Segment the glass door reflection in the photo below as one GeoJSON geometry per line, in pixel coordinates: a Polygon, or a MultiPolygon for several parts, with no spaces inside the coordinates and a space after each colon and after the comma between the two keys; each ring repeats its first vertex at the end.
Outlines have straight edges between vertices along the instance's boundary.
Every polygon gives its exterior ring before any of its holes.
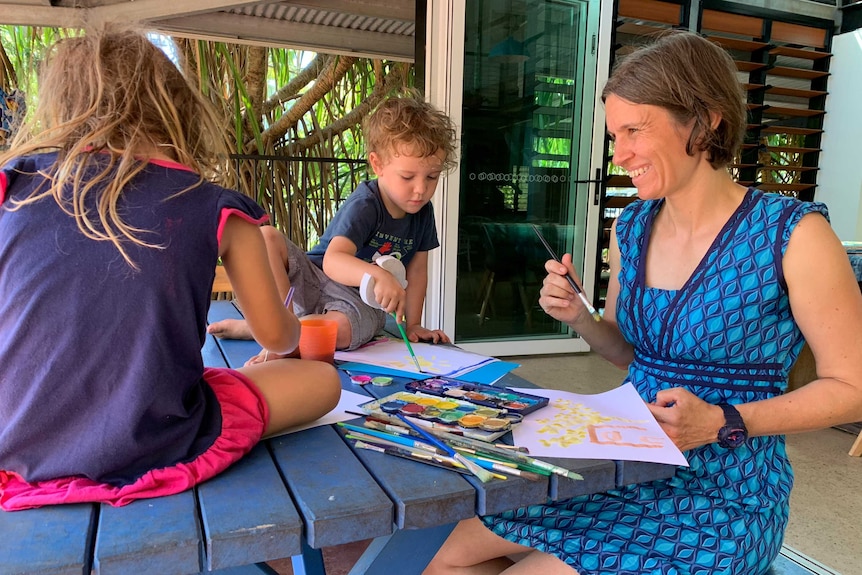
{"type": "Polygon", "coordinates": [[[589,162],[595,75],[595,33],[599,1],[555,0],[466,0],[466,16],[459,214],[455,338],[458,343],[523,339],[526,345],[545,339],[568,338],[576,335],[543,313],[536,300],[544,275],[544,263],[549,257],[532,227],[537,225],[558,254],[574,253],[576,269],[583,269],[587,204],[591,191],[589,162]]]}

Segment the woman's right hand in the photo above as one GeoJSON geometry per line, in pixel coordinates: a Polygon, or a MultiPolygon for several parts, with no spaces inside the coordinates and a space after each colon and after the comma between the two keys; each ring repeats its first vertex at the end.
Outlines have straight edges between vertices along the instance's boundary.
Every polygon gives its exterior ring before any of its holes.
{"type": "Polygon", "coordinates": [[[575,272],[570,254],[564,254],[561,263],[551,259],[546,262],[545,269],[548,274],[543,281],[543,286],[540,292],[539,304],[545,312],[553,318],[564,323],[571,325],[579,321],[583,315],[592,317],[566,279],[567,272],[576,282],[580,283],[580,279],[575,272]]]}

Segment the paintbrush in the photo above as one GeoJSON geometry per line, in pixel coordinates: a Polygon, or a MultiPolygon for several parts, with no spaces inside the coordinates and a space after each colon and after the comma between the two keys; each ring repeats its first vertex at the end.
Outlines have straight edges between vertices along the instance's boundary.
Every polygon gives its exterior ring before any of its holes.
{"type": "Polygon", "coordinates": [[[524,454],[520,452],[500,449],[490,445],[486,442],[471,439],[466,437],[455,435],[437,428],[432,428],[431,432],[436,436],[454,445],[463,446],[481,451],[487,454],[493,454],[520,463],[524,463],[535,468],[546,470],[554,474],[569,478],[575,480],[581,480],[584,478],[579,474],[567,469],[524,454]]]}
{"type": "MultiPolygon", "coordinates": [[[[367,441],[355,440],[354,445],[358,447],[407,458],[423,463],[442,467],[450,470],[469,475],[473,473],[465,467],[464,464],[451,457],[422,451],[412,451],[406,448],[396,447],[395,446],[383,447],[367,441]]],[[[507,480],[507,476],[499,473],[489,472],[493,478],[507,480]]],[[[346,437],[355,439],[352,435],[346,437]]]]}
{"type": "MultiPolygon", "coordinates": [[[[431,429],[426,432],[431,435],[454,446],[461,446],[480,451],[484,453],[519,463],[523,463],[533,467],[537,470],[541,469],[560,476],[575,480],[580,480],[584,478],[579,474],[563,467],[540,460],[516,450],[499,448],[487,442],[454,434],[432,424],[431,429]]],[[[375,414],[374,417],[396,423],[396,419],[403,420],[399,415],[375,414]]]]}
{"type": "Polygon", "coordinates": [[[473,456],[473,457],[468,456],[469,460],[486,469],[497,471],[504,474],[521,477],[530,481],[539,481],[543,478],[540,474],[525,470],[520,469],[512,465],[490,459],[473,456]]]}
{"type": "Polygon", "coordinates": [[[349,430],[355,434],[363,434],[369,437],[375,437],[387,441],[391,443],[413,448],[421,449],[440,454],[448,454],[437,447],[426,442],[411,439],[407,436],[399,435],[386,432],[353,425],[341,421],[336,424],[349,430]]]}
{"type": "MultiPolygon", "coordinates": [[[[417,440],[413,440],[401,435],[392,434],[352,425],[340,421],[338,425],[351,431],[346,438],[393,448],[412,448],[421,451],[423,456],[442,455],[442,449],[417,440]]],[[[489,457],[481,457],[476,450],[468,450],[473,453],[464,457],[485,469],[511,475],[522,477],[531,481],[537,481],[541,479],[541,475],[532,470],[519,468],[518,464],[510,461],[495,460],[489,457]]],[[[416,451],[411,454],[417,455],[416,451]]]]}
{"type": "Polygon", "coordinates": [[[466,454],[467,457],[474,459],[485,459],[527,472],[543,476],[548,476],[553,473],[546,469],[532,465],[524,462],[507,459],[500,455],[477,449],[470,448],[462,446],[454,446],[456,450],[466,454]]]}
{"type": "Polygon", "coordinates": [[[406,444],[401,444],[358,432],[348,431],[345,437],[356,441],[361,441],[370,444],[393,449],[399,449],[410,452],[412,454],[421,454],[428,457],[436,456],[443,457],[449,457],[435,451],[431,451],[418,448],[414,448],[406,444]]]}
{"type": "Polygon", "coordinates": [[[395,456],[425,464],[460,473],[470,475],[470,471],[466,469],[435,458],[431,455],[421,454],[395,448],[385,448],[359,440],[355,440],[354,445],[355,447],[395,456]]]}
{"type": "Polygon", "coordinates": [[[406,332],[402,324],[398,320],[395,312],[393,312],[392,315],[395,320],[397,326],[415,365],[419,373],[424,373],[420,366],[419,362],[415,354],[411,344],[406,334],[406,332]]]}
{"type": "Polygon", "coordinates": [[[416,424],[410,421],[399,413],[394,415],[407,426],[433,445],[445,451],[448,455],[461,463],[483,482],[491,481],[493,475],[475,463],[454,450],[454,449],[416,424]]]}
{"type": "MultiPolygon", "coordinates": [[[[596,322],[601,320],[601,316],[588,300],[582,290],[577,284],[571,276],[567,273],[565,277],[568,282],[596,322]]],[[[560,259],[556,254],[553,249],[542,234],[538,226],[534,224],[532,226],[536,234],[546,249],[552,259],[559,263],[563,264],[560,259]]]]}
{"type": "MultiPolygon", "coordinates": [[[[409,439],[402,435],[392,434],[347,424],[339,421],[338,425],[352,431],[345,437],[373,444],[378,443],[385,446],[394,448],[403,447],[420,450],[425,455],[430,454],[439,456],[443,454],[441,449],[421,441],[409,439]]],[[[518,476],[533,481],[541,480],[541,475],[527,469],[520,469],[517,464],[507,461],[496,460],[476,454],[475,450],[469,450],[474,453],[465,457],[486,469],[500,472],[505,474],[518,476]]],[[[416,451],[411,454],[417,455],[416,451]]]]}

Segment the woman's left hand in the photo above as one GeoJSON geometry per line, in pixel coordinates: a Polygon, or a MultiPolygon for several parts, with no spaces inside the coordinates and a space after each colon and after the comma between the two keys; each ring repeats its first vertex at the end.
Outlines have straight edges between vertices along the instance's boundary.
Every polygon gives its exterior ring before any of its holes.
{"type": "Polygon", "coordinates": [[[681,387],[677,387],[659,391],[656,396],[656,402],[646,404],[651,412],[663,429],[678,448],[683,451],[711,443],[716,441],[719,428],[724,425],[724,414],[720,407],[708,403],[681,387]]]}

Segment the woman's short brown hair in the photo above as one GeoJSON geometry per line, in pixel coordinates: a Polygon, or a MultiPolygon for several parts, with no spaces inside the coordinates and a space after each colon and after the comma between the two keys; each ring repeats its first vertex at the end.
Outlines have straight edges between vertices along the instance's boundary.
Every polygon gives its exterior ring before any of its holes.
{"type": "Polygon", "coordinates": [[[728,53],[718,46],[693,32],[675,30],[664,34],[655,41],[625,57],[614,69],[602,93],[602,101],[612,94],[633,103],[658,106],[668,110],[681,125],[688,125],[693,119],[694,125],[685,150],[691,156],[695,149],[707,152],[707,160],[717,170],[732,161],[741,146],[747,122],[747,111],[744,93],[736,74],[736,66],[728,53]],[[712,129],[710,113],[718,114],[721,119],[717,127],[712,129]]]}

